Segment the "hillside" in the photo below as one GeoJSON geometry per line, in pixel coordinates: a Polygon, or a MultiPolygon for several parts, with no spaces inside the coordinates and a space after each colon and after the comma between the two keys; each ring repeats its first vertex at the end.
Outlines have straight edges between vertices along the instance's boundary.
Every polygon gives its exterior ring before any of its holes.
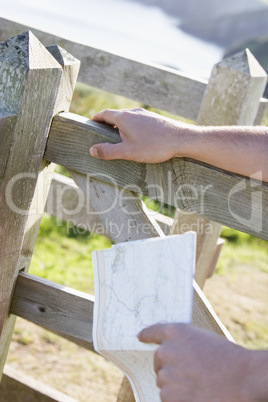
{"type": "Polygon", "coordinates": [[[239,13],[243,11],[263,9],[265,6],[262,0],[227,0],[223,1],[219,0],[148,0],[129,0],[132,1],[139,2],[146,5],[159,7],[166,12],[174,16],[178,16],[181,20],[187,19],[191,19],[195,20],[200,19],[213,19],[225,15],[239,13]]]}
{"type": "Polygon", "coordinates": [[[160,8],[167,13],[180,19],[180,28],[190,34],[206,41],[215,43],[220,46],[224,47],[247,40],[261,36],[268,35],[268,2],[266,3],[261,0],[225,0],[224,2],[220,0],[186,0],[129,0],[132,1],[137,1],[145,5],[156,6],[160,8]]]}
{"type": "Polygon", "coordinates": [[[206,41],[213,42],[225,48],[232,45],[232,44],[241,42],[262,36],[268,35],[268,6],[263,9],[245,11],[233,14],[228,14],[213,18],[205,17],[203,19],[197,18],[190,18],[181,22],[180,28],[191,35],[196,36],[206,41]]]}
{"type": "MultiPolygon", "coordinates": [[[[224,57],[236,53],[248,47],[266,71],[268,72],[268,0],[187,0],[127,0],[130,1],[136,1],[148,6],[157,6],[167,13],[179,19],[179,28],[191,35],[201,39],[205,41],[214,43],[223,48],[224,57]]],[[[265,95],[268,96],[268,86],[265,95]]]]}

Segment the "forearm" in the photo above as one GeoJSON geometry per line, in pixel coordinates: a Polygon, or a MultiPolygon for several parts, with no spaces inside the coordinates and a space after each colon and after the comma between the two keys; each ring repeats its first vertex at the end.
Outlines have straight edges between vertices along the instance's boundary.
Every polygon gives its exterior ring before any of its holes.
{"type": "Polygon", "coordinates": [[[124,159],[147,163],[159,163],[174,157],[189,157],[238,174],[261,179],[268,182],[268,127],[241,127],[237,126],[219,127],[203,127],[179,122],[142,109],[133,109],[120,111],[114,110],[107,110],[100,112],[92,117],[96,121],[110,124],[118,127],[122,142],[116,145],[106,144],[95,144],[90,151],[92,156],[103,159],[124,159]]]}
{"type": "Polygon", "coordinates": [[[189,140],[189,135],[184,147],[181,146],[181,142],[179,138],[181,134],[178,134],[177,156],[184,156],[192,158],[232,172],[247,176],[253,176],[262,180],[268,182],[268,127],[202,127],[194,126],[189,140]]]}

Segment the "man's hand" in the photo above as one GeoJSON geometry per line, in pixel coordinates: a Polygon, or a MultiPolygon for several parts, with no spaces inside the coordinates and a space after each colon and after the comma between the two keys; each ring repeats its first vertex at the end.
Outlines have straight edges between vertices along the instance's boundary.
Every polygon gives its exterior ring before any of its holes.
{"type": "Polygon", "coordinates": [[[160,163],[175,157],[187,157],[236,173],[268,182],[268,128],[263,126],[247,127],[214,127],[198,126],[181,122],[164,117],[156,113],[149,112],[140,108],[128,110],[114,110],[108,109],[96,114],[92,119],[98,122],[112,125],[118,128],[122,142],[117,144],[103,143],[93,145],[90,150],[92,156],[101,159],[123,159],[147,163],[160,163]]]}
{"type": "Polygon", "coordinates": [[[187,132],[191,126],[187,124],[178,122],[140,108],[130,110],[114,110],[108,109],[98,113],[91,119],[95,121],[115,126],[118,128],[122,142],[118,144],[111,144],[107,143],[97,144],[91,147],[90,152],[92,156],[105,160],[118,159],[134,160],[138,162],[155,163],[162,162],[180,154],[180,140],[181,142],[181,152],[183,157],[183,144],[187,143],[187,132]],[[186,138],[183,142],[181,137],[186,138]]]}
{"type": "Polygon", "coordinates": [[[263,401],[268,401],[267,386],[265,382],[263,369],[268,367],[268,352],[249,351],[219,336],[202,329],[184,324],[158,324],[144,329],[139,333],[138,337],[141,342],[161,344],[155,354],[154,368],[157,375],[157,386],[161,389],[160,394],[162,402],[196,401],[205,402],[263,401]],[[264,394],[264,400],[258,397],[264,394]],[[260,358],[259,365],[256,361],[260,358]],[[261,366],[261,361],[266,366],[261,366]],[[261,379],[262,385],[258,384],[261,379]]]}

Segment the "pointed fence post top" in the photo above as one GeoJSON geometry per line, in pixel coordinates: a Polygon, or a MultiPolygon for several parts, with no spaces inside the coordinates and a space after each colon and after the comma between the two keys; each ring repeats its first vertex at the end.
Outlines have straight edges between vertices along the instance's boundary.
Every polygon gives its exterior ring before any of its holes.
{"type": "Polygon", "coordinates": [[[253,77],[266,77],[267,75],[265,71],[258,61],[248,48],[242,51],[224,59],[216,65],[236,70],[249,75],[253,77]]]}
{"type": "Polygon", "coordinates": [[[63,74],[57,100],[55,107],[56,113],[63,111],[68,112],[70,107],[71,102],[80,67],[80,61],[74,57],[64,49],[57,45],[51,45],[46,48],[62,67],[63,74]]]}
{"type": "Polygon", "coordinates": [[[54,44],[52,45],[46,47],[46,48],[49,52],[56,60],[61,66],[76,65],[80,66],[80,61],[69,53],[64,49],[59,46],[59,45],[54,44]]]}
{"type": "Polygon", "coordinates": [[[29,70],[42,68],[58,68],[59,66],[56,60],[51,56],[49,57],[46,49],[41,43],[34,35],[31,31],[26,31],[0,43],[0,63],[4,63],[10,65],[15,66],[22,70],[23,69],[29,70]],[[42,57],[43,53],[45,55],[42,57]]]}
{"type": "Polygon", "coordinates": [[[267,74],[250,51],[247,49],[223,60],[214,66],[210,79],[203,98],[198,119],[198,124],[203,125],[253,125],[259,108],[260,98],[262,97],[267,81],[267,74]]]}
{"type": "Polygon", "coordinates": [[[29,30],[0,43],[0,109],[4,110],[12,114],[17,114],[21,100],[22,95],[24,91],[24,86],[28,71],[40,69],[57,69],[61,71],[61,66],[39,41],[29,30]]]}

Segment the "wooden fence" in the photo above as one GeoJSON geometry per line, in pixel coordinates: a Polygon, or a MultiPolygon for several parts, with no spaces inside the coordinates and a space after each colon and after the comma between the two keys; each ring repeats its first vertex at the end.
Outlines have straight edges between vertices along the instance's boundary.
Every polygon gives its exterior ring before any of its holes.
{"type": "MultiPolygon", "coordinates": [[[[54,183],[82,192],[87,204],[72,216],[78,224],[81,219],[93,227],[96,221],[115,243],[149,237],[162,236],[166,233],[181,233],[184,222],[191,226],[194,222],[209,223],[213,230],[197,235],[197,266],[194,287],[194,325],[210,329],[231,339],[231,336],[217,317],[201,289],[207,277],[212,274],[222,242],[219,238],[223,224],[268,240],[268,185],[257,178],[247,178],[188,159],[174,159],[164,163],[150,165],[124,161],[102,161],[89,157],[89,148],[94,142],[118,142],[118,135],[114,129],[98,124],[79,116],[68,113],[76,79],[92,86],[124,96],[195,121],[199,124],[216,125],[259,124],[267,106],[267,99],[261,99],[268,77],[248,50],[216,65],[208,83],[167,68],[144,64],[54,36],[28,27],[0,18],[0,61],[0,205],[1,239],[0,262],[0,332],[0,368],[4,373],[0,396],[1,401],[12,392],[12,401],[51,400],[72,400],[66,396],[43,387],[37,391],[38,385],[28,386],[26,378],[17,376],[4,366],[16,316],[23,317],[92,351],[92,324],[93,298],[85,294],[33,276],[27,273],[34,247],[43,210],[63,217],[63,209],[53,195],[54,183]],[[137,192],[177,207],[174,222],[157,215],[157,221],[145,211],[137,192]],[[66,167],[74,181],[54,175],[49,193],[49,187],[55,163],[66,167]],[[118,236],[111,229],[111,221],[124,228],[118,236]],[[128,225],[128,214],[135,214],[132,225],[128,225]],[[123,210],[118,193],[125,200],[123,210]],[[94,211],[94,217],[87,212],[94,211]],[[111,199],[115,203],[111,209],[111,199]]],[[[117,401],[133,401],[133,396],[128,381],[124,380],[117,401]]],[[[73,198],[64,201],[72,205],[73,198]]]]}

